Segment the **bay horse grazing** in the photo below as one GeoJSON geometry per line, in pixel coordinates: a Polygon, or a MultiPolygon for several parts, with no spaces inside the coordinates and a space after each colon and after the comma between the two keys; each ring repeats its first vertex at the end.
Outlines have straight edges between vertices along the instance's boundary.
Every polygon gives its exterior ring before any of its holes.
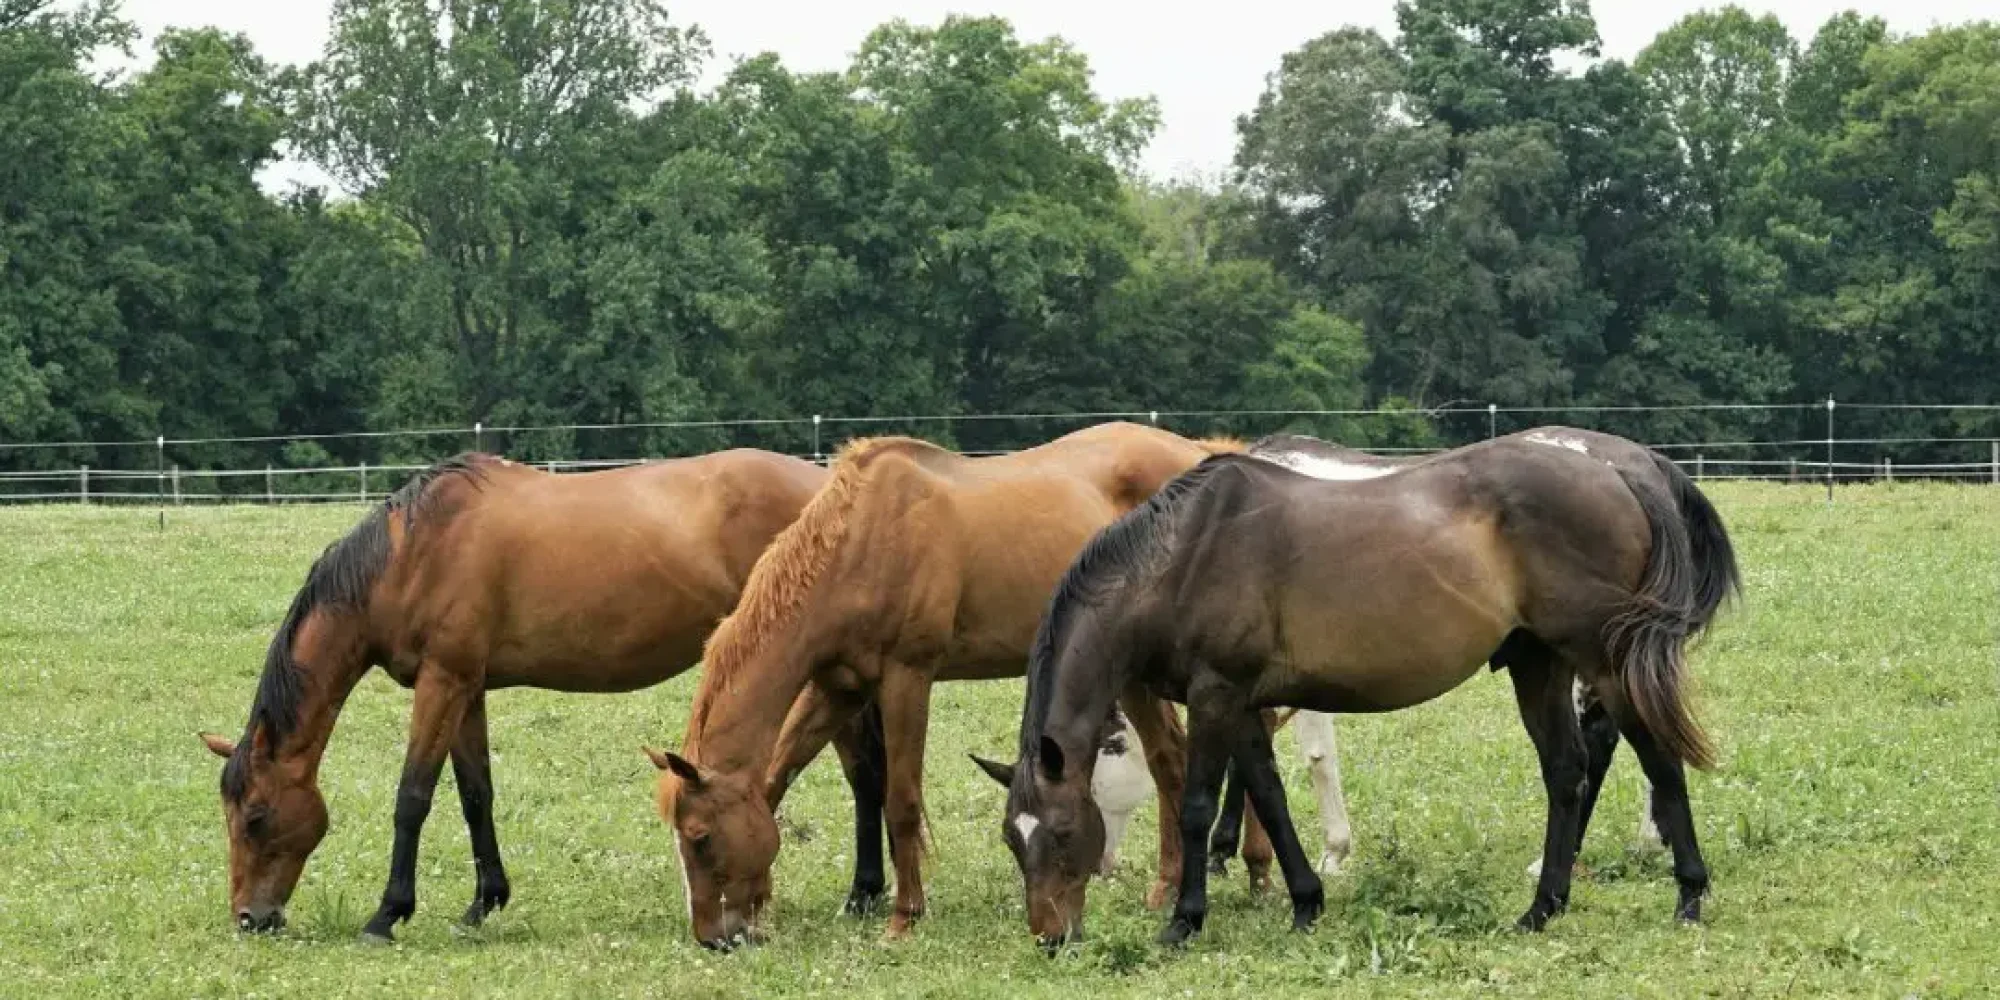
{"type": "MultiPolygon", "coordinates": [[[[1566,907],[1594,759],[1574,710],[1572,683],[1579,678],[1633,747],[1654,788],[1656,817],[1674,854],[1679,919],[1697,922],[1709,879],[1695,837],[1683,766],[1712,767],[1713,753],[1683,694],[1685,647],[1739,583],[1733,548],[1716,510],[1676,465],[1654,453],[1644,471],[1595,453],[1599,445],[1622,440],[1565,428],[1541,428],[1453,450],[1376,479],[1328,483],[1241,454],[1211,457],[1093,539],[1065,574],[1037,636],[1002,835],[1023,871],[1031,931],[1050,947],[1079,931],[1088,863],[1101,849],[1102,828],[1088,821],[1093,750],[1117,700],[1155,694],[1188,705],[1189,761],[1181,818],[1184,838],[1209,830],[1227,762],[1242,768],[1251,802],[1268,824],[1292,900],[1295,928],[1309,927],[1323,907],[1323,889],[1293,831],[1260,708],[1282,704],[1326,712],[1388,712],[1432,700],[1467,681],[1484,662],[1509,671],[1522,720],[1538,753],[1548,804],[1540,884],[1519,926],[1537,930],[1566,907]]],[[[1161,942],[1182,944],[1203,926],[1207,908],[1203,865],[1185,860],[1180,898],[1161,942]]]]}
{"type": "MultiPolygon", "coordinates": [[[[1342,791],[1332,714],[1295,709],[1289,717],[1307,762],[1318,804],[1324,842],[1318,869],[1323,874],[1336,874],[1352,851],[1352,834],[1342,791]]],[[[1304,435],[1279,433],[1261,438],[1249,446],[1244,453],[1269,460],[1314,478],[1341,481],[1381,478],[1422,460],[1427,456],[1389,457],[1374,455],[1304,435]]],[[[1593,753],[1592,782],[1582,807],[1586,819],[1593,809],[1603,774],[1618,741],[1616,726],[1579,677],[1572,685],[1575,708],[1593,753]]],[[[1232,764],[1228,771],[1221,814],[1210,843],[1211,873],[1223,873],[1226,859],[1234,854],[1246,804],[1240,771],[1232,764]]],[[[1654,471],[1649,451],[1624,439],[1595,434],[1574,438],[1592,453],[1646,478],[1654,471]]],[[[1653,818],[1651,784],[1643,779],[1637,843],[1643,850],[1663,846],[1653,818]]],[[[1542,863],[1540,856],[1527,867],[1530,877],[1539,877],[1542,863]]],[[[1118,801],[1134,801],[1140,797],[1127,792],[1118,801]]]]}
{"type": "Polygon", "coordinates": [[[270,646],[242,740],[202,734],[210,750],[226,759],[220,788],[230,844],[230,910],[242,930],[277,930],[307,860],[327,830],[327,812],[316,783],[319,764],[344,699],[374,665],[415,693],[405,760],[394,810],[395,837],[387,887],[364,935],[382,940],[414,912],[417,844],[444,761],[450,757],[476,863],[476,894],[464,920],[473,925],[509,901],[510,889],[494,831],[485,692],[523,686],[574,692],[626,692],[656,684],[692,666],[714,626],[731,610],[762,549],[794,518],[829,474],[812,463],[766,452],[738,450],[584,474],[555,475],[488,455],[460,455],[416,475],[315,560],[270,646]]]}
{"type": "MultiPolygon", "coordinates": [[[[841,450],[829,482],[759,560],[740,603],[707,644],[701,681],[679,753],[647,751],[661,771],[657,791],[661,816],[674,832],[688,890],[692,930],[700,943],[720,949],[759,935],[758,915],[771,894],[770,870],[780,845],[774,812],[795,776],[864,704],[879,704],[887,760],[885,812],[897,886],[888,937],[903,937],[924,911],[922,773],[931,686],[936,681],[1019,677],[1043,611],[1066,567],[1092,535],[1213,452],[1241,446],[1224,442],[1198,443],[1156,428],[1109,422],[1013,454],[972,459],[920,440],[894,437],[855,440],[841,450]]],[[[1125,705],[1145,744],[1147,764],[1162,788],[1180,785],[1182,743],[1173,706],[1148,698],[1125,705]]],[[[1159,877],[1148,902],[1163,904],[1179,879],[1179,824],[1163,795],[1159,877]]]]}

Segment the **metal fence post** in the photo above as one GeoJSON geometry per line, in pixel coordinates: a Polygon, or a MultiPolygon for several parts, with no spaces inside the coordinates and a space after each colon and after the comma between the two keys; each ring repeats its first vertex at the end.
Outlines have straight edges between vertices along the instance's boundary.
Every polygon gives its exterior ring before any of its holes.
{"type": "Polygon", "coordinates": [[[1990,442],[1991,450],[1991,482],[1996,485],[2000,485],[2000,441],[1990,442]]]}
{"type": "Polygon", "coordinates": [[[1834,497],[1834,430],[1836,402],[1833,396],[1829,395],[1826,402],[1826,476],[1827,502],[1832,504],[1834,497]]]}
{"type": "Polygon", "coordinates": [[[1489,402],[1487,409],[1489,418],[1489,439],[1497,437],[1497,404],[1489,402]]]}
{"type": "Polygon", "coordinates": [[[273,468],[271,464],[267,463],[264,476],[266,485],[266,490],[267,504],[275,505],[275,497],[273,468]]]}
{"type": "Polygon", "coordinates": [[[1700,452],[1695,457],[1695,480],[1698,482],[1703,481],[1705,477],[1705,461],[1704,457],[1700,452]]]}
{"type": "Polygon", "coordinates": [[[1883,477],[1886,482],[1893,482],[1893,461],[1891,457],[1884,456],[1882,461],[1883,477]]]}
{"type": "Polygon", "coordinates": [[[364,506],[368,501],[367,474],[367,463],[363,461],[358,464],[359,476],[359,495],[360,501],[364,506]]]}
{"type": "Polygon", "coordinates": [[[85,464],[80,467],[79,474],[79,503],[86,506],[90,503],[89,480],[90,465],[85,464]]]}
{"type": "Polygon", "coordinates": [[[483,452],[483,421],[476,421],[474,427],[475,443],[474,452],[483,452]]]}
{"type": "Polygon", "coordinates": [[[813,459],[816,464],[823,459],[821,447],[821,432],[822,416],[816,413],[812,417],[812,443],[813,459]]]}
{"type": "Polygon", "coordinates": [[[1792,456],[1789,460],[1788,483],[1792,484],[1796,484],[1798,480],[1798,460],[1796,456],[1792,456]]]}
{"type": "Polygon", "coordinates": [[[177,463],[170,468],[170,480],[174,505],[178,506],[182,504],[182,498],[180,482],[180,471],[177,463]]]}

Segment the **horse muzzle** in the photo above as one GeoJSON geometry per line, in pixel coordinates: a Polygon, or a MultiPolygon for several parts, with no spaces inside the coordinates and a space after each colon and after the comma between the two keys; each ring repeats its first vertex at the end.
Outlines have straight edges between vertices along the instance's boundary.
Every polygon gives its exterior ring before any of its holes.
{"type": "Polygon", "coordinates": [[[249,933],[269,933],[281,930],[286,926],[286,918],[283,906],[252,906],[239,909],[236,915],[236,926],[239,931],[249,933]]]}

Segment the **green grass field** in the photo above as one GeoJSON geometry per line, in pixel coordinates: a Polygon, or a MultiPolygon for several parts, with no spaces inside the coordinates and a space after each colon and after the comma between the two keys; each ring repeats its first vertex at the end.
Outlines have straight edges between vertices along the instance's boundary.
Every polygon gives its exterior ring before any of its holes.
{"type": "MultiPolygon", "coordinates": [[[[1026,936],[1018,877],[997,832],[1003,794],[965,760],[969,750],[1006,758],[1020,710],[1020,681],[947,686],[935,697],[928,808],[938,849],[929,877],[930,913],[913,942],[882,944],[882,922],[834,918],[850,873],[850,807],[830,754],[810,770],[788,802],[769,945],[725,957],[703,952],[689,938],[671,839],[651,808],[654,772],[638,745],[679,741],[695,676],[616,698],[506,691],[490,700],[500,831],[515,903],[477,933],[454,927],[473,887],[467,839],[452,792],[442,788],[422,847],[418,912],[393,949],[356,943],[387,874],[392,799],[410,696],[376,673],[351,698],[321,775],[334,823],[291,904],[291,929],[274,938],[241,938],[230,929],[216,762],[194,738],[198,729],[240,733],[266,644],[312,556],[359,517],[357,508],[173,509],[162,530],[152,509],[0,509],[0,996],[952,996],[1478,996],[1987,996],[2000,985],[2000,659],[2000,488],[1898,486],[1845,489],[1834,507],[1809,488],[1713,486],[1740,551],[1748,594],[1694,657],[1703,715],[1722,748],[1722,767],[1693,779],[1693,804],[1715,883],[1702,929],[1675,927],[1667,861],[1627,851],[1636,825],[1637,767],[1627,752],[1615,764],[1568,914],[1539,936],[1508,929],[1529,900],[1545,802],[1505,679],[1489,674],[1418,710],[1343,720],[1339,737],[1358,850],[1351,873],[1328,881],[1329,908],[1312,936],[1290,935],[1284,898],[1251,899],[1238,868],[1213,890],[1208,932],[1183,954],[1152,945],[1161,918],[1140,906],[1152,863],[1152,808],[1136,819],[1119,875],[1091,891],[1088,943],[1051,961],[1026,936]]],[[[1310,786],[1288,733],[1278,746],[1303,836],[1316,854],[1310,786]]]]}

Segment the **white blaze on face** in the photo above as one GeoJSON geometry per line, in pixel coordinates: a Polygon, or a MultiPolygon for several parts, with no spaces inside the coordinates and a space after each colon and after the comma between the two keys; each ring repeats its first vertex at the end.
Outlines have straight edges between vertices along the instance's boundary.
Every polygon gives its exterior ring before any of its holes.
{"type": "Polygon", "coordinates": [[[1323,480],[1352,481],[1384,477],[1398,470],[1392,466],[1378,466],[1350,463],[1299,452],[1268,452],[1256,456],[1315,478],[1323,480]]]}
{"type": "Polygon", "coordinates": [[[1017,815],[1014,820],[1014,824],[1021,838],[1024,845],[1028,843],[1033,833],[1040,825],[1039,819],[1029,813],[1024,812],[1017,815]]]}
{"type": "Polygon", "coordinates": [[[676,831],[673,835],[683,888],[683,895],[691,925],[693,916],[691,885],[687,869],[688,861],[685,853],[682,849],[681,839],[676,831]]]}
{"type": "Polygon", "coordinates": [[[1554,436],[1541,432],[1533,432],[1526,435],[1525,439],[1531,442],[1551,446],[1566,448],[1581,454],[1588,454],[1588,449],[1584,441],[1579,438],[1564,436],[1554,436]]]}

